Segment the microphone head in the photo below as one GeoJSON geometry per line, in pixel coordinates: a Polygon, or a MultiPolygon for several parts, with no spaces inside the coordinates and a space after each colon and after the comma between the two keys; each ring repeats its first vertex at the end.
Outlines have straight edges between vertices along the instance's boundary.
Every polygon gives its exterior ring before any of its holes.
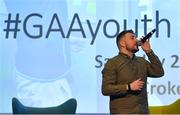
{"type": "Polygon", "coordinates": [[[157,30],[155,29],[153,29],[152,32],[153,33],[157,30]]]}
{"type": "Polygon", "coordinates": [[[152,34],[157,30],[155,29],[154,29],[150,32],[144,37],[140,40],[138,44],[139,46],[152,36],[152,34]]]}

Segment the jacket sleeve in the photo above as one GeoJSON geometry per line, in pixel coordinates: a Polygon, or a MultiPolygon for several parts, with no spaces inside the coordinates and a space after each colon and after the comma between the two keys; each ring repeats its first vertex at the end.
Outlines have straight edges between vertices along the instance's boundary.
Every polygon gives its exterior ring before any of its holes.
{"type": "Polygon", "coordinates": [[[148,64],[147,65],[147,69],[148,77],[160,77],[164,75],[164,70],[162,65],[158,57],[158,56],[155,55],[153,51],[150,52],[145,54],[147,55],[150,62],[151,63],[147,62],[148,64]]]}
{"type": "Polygon", "coordinates": [[[102,71],[102,94],[107,96],[114,95],[118,95],[125,94],[127,91],[127,87],[126,89],[127,85],[125,84],[117,84],[116,77],[117,77],[116,75],[115,62],[111,61],[113,60],[108,60],[106,64],[105,65],[104,69],[102,71]]]}

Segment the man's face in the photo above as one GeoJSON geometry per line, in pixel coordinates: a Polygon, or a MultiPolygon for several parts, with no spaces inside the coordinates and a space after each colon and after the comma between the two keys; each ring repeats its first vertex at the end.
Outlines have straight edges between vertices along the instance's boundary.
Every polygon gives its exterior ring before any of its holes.
{"type": "Polygon", "coordinates": [[[135,35],[132,33],[128,33],[126,34],[125,35],[125,40],[124,38],[125,44],[125,46],[127,50],[133,53],[137,53],[135,52],[139,51],[138,44],[137,45],[138,40],[137,40],[135,35]]]}

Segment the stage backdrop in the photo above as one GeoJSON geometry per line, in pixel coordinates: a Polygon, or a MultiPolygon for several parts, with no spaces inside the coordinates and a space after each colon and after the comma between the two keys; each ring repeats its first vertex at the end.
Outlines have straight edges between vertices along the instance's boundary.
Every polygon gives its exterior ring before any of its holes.
{"type": "MultiPolygon", "coordinates": [[[[112,57],[118,54],[118,50],[115,42],[117,33],[125,29],[133,29],[139,39],[154,28],[157,30],[150,40],[152,48],[159,57],[165,70],[165,74],[162,78],[154,79],[148,78],[148,96],[150,106],[159,106],[173,104],[180,96],[180,63],[179,59],[180,53],[180,38],[180,25],[179,21],[180,19],[179,0],[171,0],[167,1],[161,0],[0,0],[0,113],[12,113],[11,102],[12,97],[17,97],[24,105],[36,107],[42,107],[55,106],[60,104],[72,97],[76,98],[78,104],[77,113],[108,113],[109,109],[108,105],[109,99],[101,94],[101,90],[102,76],[101,72],[107,60],[112,57]]],[[[141,49],[135,55],[147,57],[141,49]]]]}

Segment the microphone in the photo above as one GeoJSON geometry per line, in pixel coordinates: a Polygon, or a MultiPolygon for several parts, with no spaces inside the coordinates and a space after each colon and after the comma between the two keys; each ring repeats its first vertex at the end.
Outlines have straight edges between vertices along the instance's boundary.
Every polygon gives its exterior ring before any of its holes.
{"type": "Polygon", "coordinates": [[[144,37],[139,41],[142,43],[143,43],[153,35],[156,30],[157,29],[154,29],[150,32],[144,37]]]}

